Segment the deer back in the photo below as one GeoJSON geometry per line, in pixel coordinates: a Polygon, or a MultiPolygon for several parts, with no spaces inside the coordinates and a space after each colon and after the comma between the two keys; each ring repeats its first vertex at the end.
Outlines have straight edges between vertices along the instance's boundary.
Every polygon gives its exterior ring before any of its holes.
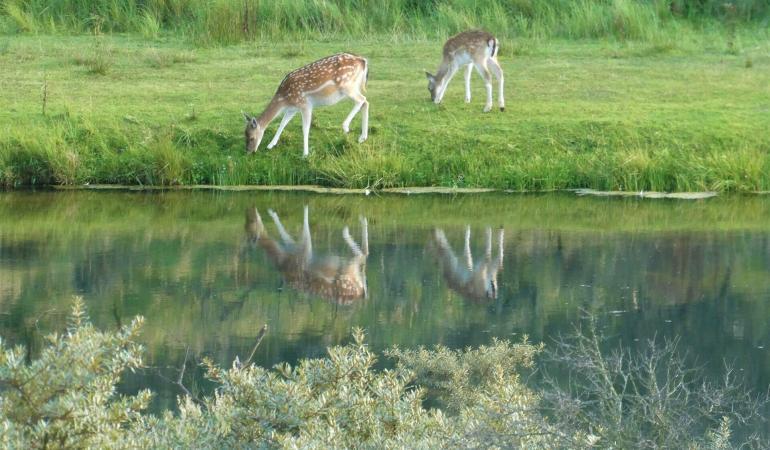
{"type": "Polygon", "coordinates": [[[444,59],[452,59],[460,53],[466,53],[470,56],[482,55],[489,49],[489,57],[496,54],[497,39],[491,33],[481,30],[472,30],[460,33],[448,39],[443,48],[443,53],[444,59]]]}
{"type": "Polygon", "coordinates": [[[361,75],[365,75],[367,68],[367,62],[364,58],[347,53],[340,53],[316,61],[287,74],[280,84],[275,96],[292,105],[304,104],[308,96],[323,97],[329,96],[349,85],[361,81],[361,75]]]}

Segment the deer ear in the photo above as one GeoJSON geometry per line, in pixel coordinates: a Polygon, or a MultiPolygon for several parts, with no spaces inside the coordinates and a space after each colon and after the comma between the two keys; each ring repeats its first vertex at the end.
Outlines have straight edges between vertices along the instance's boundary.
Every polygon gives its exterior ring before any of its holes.
{"type": "Polygon", "coordinates": [[[242,111],[241,111],[246,123],[250,123],[249,122],[251,119],[251,117],[246,113],[242,111]]]}
{"type": "Polygon", "coordinates": [[[255,128],[259,128],[258,127],[257,119],[254,117],[250,119],[250,123],[251,127],[255,128]]]}
{"type": "Polygon", "coordinates": [[[426,77],[429,81],[433,81],[434,80],[434,76],[428,72],[426,70],[425,72],[426,77]]]}

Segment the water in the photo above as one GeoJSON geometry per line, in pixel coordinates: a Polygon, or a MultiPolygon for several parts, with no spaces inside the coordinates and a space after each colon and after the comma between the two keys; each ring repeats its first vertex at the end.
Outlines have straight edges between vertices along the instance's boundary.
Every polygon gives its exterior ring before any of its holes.
{"type": "Polygon", "coordinates": [[[254,360],[263,365],[323,355],[327,346],[347,342],[351,326],[364,327],[374,349],[439,343],[454,347],[487,343],[494,337],[549,342],[557,334],[569,332],[582,313],[594,312],[604,332],[633,347],[652,337],[681,336],[681,347],[716,375],[725,359],[733,363],[751,386],[764,391],[770,379],[770,198],[731,196],[695,201],[588,198],[567,194],[450,196],[446,195],[362,197],[294,193],[134,192],[0,192],[0,333],[7,342],[25,344],[39,350],[45,333],[62,329],[73,294],[84,296],[92,319],[99,327],[116,327],[139,313],[147,318],[142,336],[149,368],[127,379],[121,389],[130,392],[147,385],[158,394],[153,408],[172,407],[178,391],[165,377],[173,379],[187,349],[196,359],[206,355],[224,365],[249,353],[262,323],[270,326],[254,360]],[[306,204],[313,258],[303,259],[302,234],[306,204]],[[295,245],[284,243],[269,210],[274,210],[295,245]],[[463,254],[467,226],[473,270],[469,271],[463,254]],[[363,257],[364,243],[362,217],[367,219],[369,257],[363,257]],[[342,235],[348,225],[350,240],[342,235]]]}

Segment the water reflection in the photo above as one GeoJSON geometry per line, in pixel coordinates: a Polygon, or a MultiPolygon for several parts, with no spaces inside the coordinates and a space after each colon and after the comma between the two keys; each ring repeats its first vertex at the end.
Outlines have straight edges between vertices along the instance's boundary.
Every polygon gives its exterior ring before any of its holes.
{"type": "MultiPolygon", "coordinates": [[[[254,360],[263,365],[325,355],[326,347],[347,341],[351,327],[364,327],[375,351],[395,345],[410,347],[440,343],[454,348],[488,343],[492,337],[513,338],[527,333],[534,342],[550,343],[553,336],[569,331],[582,309],[598,315],[604,332],[632,345],[653,336],[680,337],[690,353],[715,370],[721,370],[723,357],[737,364],[760,390],[768,386],[770,375],[770,197],[723,197],[695,202],[578,198],[571,195],[397,196],[330,196],[294,193],[118,192],[0,192],[0,336],[9,344],[23,343],[39,349],[47,332],[61,331],[73,295],[83,295],[96,326],[110,330],[139,313],[147,318],[141,337],[148,366],[180,367],[189,345],[191,357],[204,355],[223,365],[250,351],[262,323],[270,328],[254,360]],[[505,231],[490,229],[488,224],[502,224],[505,231]],[[344,289],[335,280],[345,280],[350,290],[344,289]],[[339,307],[348,300],[355,307],[339,307]],[[302,205],[309,205],[307,220],[302,205]]],[[[125,390],[149,386],[157,392],[160,406],[173,405],[178,389],[151,375],[138,374],[125,390]]]]}
{"type": "Polygon", "coordinates": [[[361,231],[361,247],[350,235],[349,229],[346,225],[342,231],[342,237],[352,253],[352,258],[334,254],[326,254],[318,255],[314,253],[309,222],[309,209],[307,204],[304,209],[302,234],[298,242],[288,233],[276,212],[272,209],[268,210],[280,236],[280,241],[271,238],[267,232],[257,208],[252,206],[246,210],[246,219],[245,230],[248,244],[253,248],[258,246],[263,250],[273,265],[281,274],[285,282],[292,288],[298,291],[318,296],[338,304],[350,304],[367,296],[366,271],[366,261],[369,253],[368,234],[368,222],[365,217],[360,217],[361,231]]]}
{"type": "Polygon", "coordinates": [[[501,227],[497,233],[497,258],[492,259],[492,227],[487,227],[485,231],[486,241],[484,257],[474,264],[470,243],[471,237],[471,228],[468,224],[465,231],[463,258],[461,263],[448,242],[444,230],[436,227],[432,235],[432,242],[436,248],[438,257],[441,263],[444,278],[447,284],[451,289],[467,299],[476,302],[498,298],[498,283],[497,279],[498,273],[503,266],[504,231],[501,227]]]}

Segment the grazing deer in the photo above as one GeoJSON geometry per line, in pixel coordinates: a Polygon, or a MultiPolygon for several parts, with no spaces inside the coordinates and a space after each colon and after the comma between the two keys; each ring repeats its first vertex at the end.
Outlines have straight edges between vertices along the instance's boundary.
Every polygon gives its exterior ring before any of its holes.
{"type": "Polygon", "coordinates": [[[345,98],[350,98],[356,104],[342,124],[343,131],[347,134],[350,130],[350,123],[358,112],[362,110],[362,133],[359,138],[359,144],[368,138],[368,113],[369,105],[364,93],[368,76],[368,62],[364,58],[346,53],[340,53],[319,60],[291,72],[284,77],[271,101],[259,117],[251,117],[244,113],[246,124],[245,132],[247,153],[254,153],[259,146],[267,127],[274,118],[283,113],[282,119],[274,137],[266,148],[271,149],[276,145],[284,128],[297,112],[301,112],[304,143],[303,156],[307,157],[309,153],[309,133],[313,108],[317,106],[333,105],[345,98]]]}
{"type": "Polygon", "coordinates": [[[299,291],[313,294],[340,304],[348,304],[367,296],[367,288],[365,267],[368,254],[368,221],[361,216],[362,234],[362,247],[352,239],[347,226],[342,231],[343,238],[354,255],[347,258],[336,255],[317,256],[313,252],[309,223],[308,207],[305,205],[303,227],[301,239],[298,243],[292,238],[283,226],[277,214],[271,210],[267,210],[274,222],[281,238],[281,243],[273,239],[266,233],[261,217],[256,208],[247,208],[245,229],[248,242],[252,245],[258,245],[264,249],[269,259],[290,286],[299,291]]]}
{"type": "Polygon", "coordinates": [[[497,275],[503,264],[503,229],[498,230],[498,256],[496,260],[492,260],[492,230],[488,227],[486,231],[486,246],[485,257],[474,265],[470,247],[470,227],[467,227],[465,232],[464,255],[464,262],[460,261],[447,241],[444,231],[440,229],[434,230],[433,236],[442,264],[444,277],[450,288],[464,297],[474,301],[489,299],[496,299],[498,295],[497,275]]]}
{"type": "Polygon", "coordinates": [[[474,66],[484,81],[487,93],[486,103],[483,112],[489,112],[492,108],[492,73],[498,81],[498,98],[500,110],[505,111],[503,70],[497,60],[497,56],[499,49],[498,40],[490,33],[479,30],[473,30],[460,33],[448,39],[443,48],[443,58],[435,76],[425,71],[428,82],[428,88],[433,102],[439,104],[442,100],[450,80],[461,66],[466,65],[465,74],[465,102],[469,103],[471,99],[470,83],[471,73],[474,66]]]}

